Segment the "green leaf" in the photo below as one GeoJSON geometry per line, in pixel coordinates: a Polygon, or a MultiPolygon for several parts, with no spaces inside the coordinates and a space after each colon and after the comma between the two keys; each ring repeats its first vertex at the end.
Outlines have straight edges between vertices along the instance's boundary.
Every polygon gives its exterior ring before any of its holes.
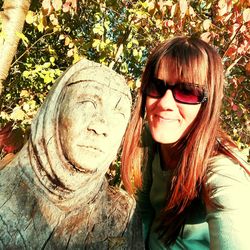
{"type": "Polygon", "coordinates": [[[30,72],[28,71],[24,71],[22,74],[22,75],[24,78],[28,78],[30,74],[30,72]]]}
{"type": "Polygon", "coordinates": [[[22,33],[16,32],[16,34],[22,41],[25,46],[28,47],[29,41],[29,39],[22,33]]]}
{"type": "Polygon", "coordinates": [[[93,29],[93,32],[96,34],[103,35],[104,33],[104,27],[100,24],[98,22],[98,25],[97,23],[93,29]]]}

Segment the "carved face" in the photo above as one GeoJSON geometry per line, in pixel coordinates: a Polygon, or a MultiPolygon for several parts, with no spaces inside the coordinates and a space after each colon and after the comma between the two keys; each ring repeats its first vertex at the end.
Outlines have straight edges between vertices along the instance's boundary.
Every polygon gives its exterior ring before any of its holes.
{"type": "Polygon", "coordinates": [[[117,153],[130,116],[130,108],[131,104],[130,100],[126,94],[114,88],[101,84],[99,81],[89,80],[68,85],[66,91],[62,104],[59,117],[59,136],[63,152],[66,158],[74,167],[80,171],[87,172],[103,171],[107,169],[117,153]]]}

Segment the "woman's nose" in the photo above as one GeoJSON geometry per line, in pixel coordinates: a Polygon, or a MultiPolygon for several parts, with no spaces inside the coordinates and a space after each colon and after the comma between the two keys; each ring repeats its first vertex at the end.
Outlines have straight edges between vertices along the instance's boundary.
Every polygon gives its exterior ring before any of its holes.
{"type": "Polygon", "coordinates": [[[159,101],[158,105],[160,105],[163,109],[167,110],[165,109],[173,109],[177,108],[177,105],[175,100],[173,94],[172,90],[168,89],[165,94],[159,101]]]}

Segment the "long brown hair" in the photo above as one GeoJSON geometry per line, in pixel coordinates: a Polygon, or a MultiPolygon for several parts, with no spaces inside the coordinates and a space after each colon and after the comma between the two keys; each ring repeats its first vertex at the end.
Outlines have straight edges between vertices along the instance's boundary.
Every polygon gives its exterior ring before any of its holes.
{"type": "Polygon", "coordinates": [[[206,89],[208,97],[208,101],[201,104],[200,110],[189,131],[176,144],[182,151],[180,162],[174,171],[172,181],[172,187],[169,199],[166,201],[166,205],[162,212],[161,217],[160,234],[163,240],[167,244],[171,244],[177,237],[184,223],[186,213],[191,202],[201,195],[201,189],[205,200],[208,195],[208,191],[205,187],[206,174],[209,158],[216,154],[222,153],[230,155],[223,145],[234,145],[227,135],[220,128],[219,122],[221,106],[223,95],[224,78],[222,61],[216,50],[205,42],[198,38],[188,37],[176,37],[161,44],[153,50],[148,59],[142,78],[141,86],[131,121],[126,132],[123,146],[122,159],[122,178],[126,189],[131,193],[136,189],[141,187],[142,181],[141,169],[144,156],[140,141],[144,120],[146,96],[144,91],[151,80],[157,73],[161,60],[164,60],[164,65],[172,65],[171,70],[175,64],[175,72],[171,71],[180,81],[197,83],[203,85],[206,89]]]}

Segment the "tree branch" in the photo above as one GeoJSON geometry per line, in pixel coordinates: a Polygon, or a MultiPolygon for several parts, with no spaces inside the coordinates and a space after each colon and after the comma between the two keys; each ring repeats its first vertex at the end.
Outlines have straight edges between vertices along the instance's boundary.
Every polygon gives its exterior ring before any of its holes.
{"type": "Polygon", "coordinates": [[[55,33],[55,31],[54,31],[50,33],[48,33],[43,35],[28,48],[11,64],[11,68],[12,67],[26,54],[29,50],[30,52],[30,49],[34,47],[40,40],[47,36],[49,36],[55,33]]]}

